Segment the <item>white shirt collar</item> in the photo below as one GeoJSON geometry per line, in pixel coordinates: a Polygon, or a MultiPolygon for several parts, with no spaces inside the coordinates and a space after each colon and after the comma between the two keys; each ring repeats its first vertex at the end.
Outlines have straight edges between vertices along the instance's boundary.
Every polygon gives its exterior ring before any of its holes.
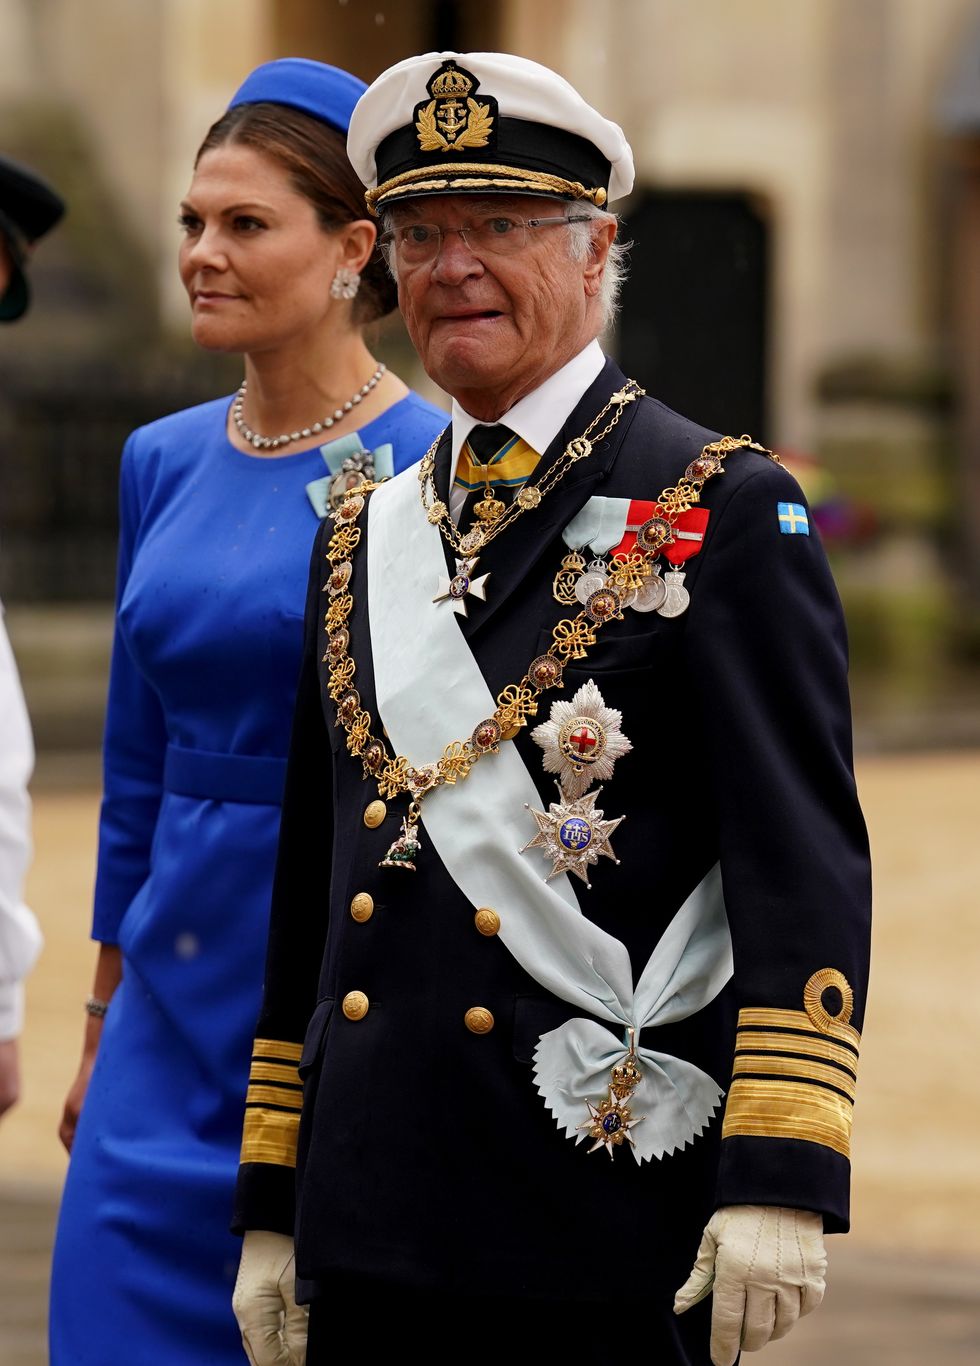
{"type": "MultiPolygon", "coordinates": [[[[570,414],[599,374],[605,363],[605,357],[597,340],[593,340],[571,360],[496,420],[511,429],[538,453],[543,454],[561,429],[570,414]]],[[[452,404],[452,469],[451,488],[461,448],[472,429],[480,420],[470,416],[454,398],[452,404]]]]}

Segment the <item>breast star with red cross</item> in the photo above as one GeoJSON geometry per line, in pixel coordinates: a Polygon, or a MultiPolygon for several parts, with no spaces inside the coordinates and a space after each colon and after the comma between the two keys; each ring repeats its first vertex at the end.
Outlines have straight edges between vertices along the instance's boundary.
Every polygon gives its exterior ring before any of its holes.
{"type": "Polygon", "coordinates": [[[594,781],[606,781],[613,775],[615,762],[631,750],[632,745],[621,729],[621,712],[607,706],[596,684],[591,680],[579,688],[570,701],[554,701],[549,720],[534,728],[531,736],[544,752],[544,769],[557,775],[564,794],[571,800],[581,796],[594,781]]]}

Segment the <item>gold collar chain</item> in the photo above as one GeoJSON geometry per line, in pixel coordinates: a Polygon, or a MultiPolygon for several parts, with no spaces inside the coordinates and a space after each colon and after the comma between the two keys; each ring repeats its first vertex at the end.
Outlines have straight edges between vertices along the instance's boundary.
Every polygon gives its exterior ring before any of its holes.
{"type": "Polygon", "coordinates": [[[537,484],[525,484],[507,509],[492,522],[473,527],[463,535],[450,516],[447,504],[438,498],[434,480],[435,453],[442,435],[436,438],[421,461],[419,475],[421,500],[429,521],[439,526],[443,536],[456,553],[464,558],[472,557],[524,513],[538,506],[546,495],[564,476],[574,463],[589,457],[594,449],[616,426],[626,406],[646,393],[634,380],[629,379],[620,391],[615,392],[581,435],[572,439],[537,484]],[[599,433],[594,431],[613,408],[613,417],[599,433]]]}
{"type": "MultiPolygon", "coordinates": [[[[335,528],[326,553],[332,569],[326,587],[331,599],[326,613],[327,649],[321,661],[329,665],[328,694],[336,706],[337,723],[345,728],[348,753],[361,759],[365,778],[374,778],[380,797],[392,799],[404,791],[411,799],[399,844],[409,849],[412,858],[419,849],[417,830],[421,800],[433,789],[463,781],[481,758],[498,752],[501,741],[512,740],[537,712],[539,694],[562,686],[564,666],[571,660],[584,660],[597,640],[599,630],[612,619],[620,619],[632,596],[653,573],[656,560],[672,539],[675,519],[699,501],[701,490],[709,478],[724,471],[723,461],[730,452],[745,447],[764,450],[747,436],[709,443],[689,465],[677,485],[664,489],[657,501],[663,513],[644,524],[637,537],[637,550],[614,559],[604,586],[591,595],[576,617],[562,619],[555,625],[547,652],[532,659],[520,681],[507,686],[497,695],[495,712],[479,721],[468,738],[451,741],[438,760],[416,767],[404,756],[390,754],[354,684],[357,665],[350,651],[350,635],[347,623],[355,602],[349,588],[353,571],[352,558],[362,536],[358,522],[369,495],[379,485],[367,482],[348,493],[335,515],[335,528]]],[[[382,865],[415,869],[410,857],[390,853],[382,865]]]]}

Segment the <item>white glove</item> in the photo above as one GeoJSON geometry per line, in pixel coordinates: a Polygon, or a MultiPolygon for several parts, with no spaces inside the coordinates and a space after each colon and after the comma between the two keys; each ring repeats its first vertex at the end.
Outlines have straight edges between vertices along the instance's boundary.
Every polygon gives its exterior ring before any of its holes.
{"type": "Polygon", "coordinates": [[[734,1366],[739,1350],[755,1351],[788,1333],[798,1318],[818,1307],[824,1295],[826,1262],[821,1215],[782,1207],[746,1205],[719,1208],[706,1226],[692,1273],[675,1297],[674,1312],[680,1314],[713,1293],[710,1350],[713,1366],[734,1366]]]}
{"type": "Polygon", "coordinates": [[[295,1275],[294,1243],[291,1237],[270,1231],[250,1230],[244,1236],[241,1259],[232,1301],[232,1305],[241,1333],[244,1350],[251,1366],[305,1366],[308,1327],[308,1308],[296,1304],[294,1291],[295,1275]]]}

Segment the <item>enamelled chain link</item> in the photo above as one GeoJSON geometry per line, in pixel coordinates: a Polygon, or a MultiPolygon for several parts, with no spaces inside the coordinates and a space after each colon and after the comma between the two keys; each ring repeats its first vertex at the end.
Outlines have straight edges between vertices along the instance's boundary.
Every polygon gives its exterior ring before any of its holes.
{"type": "Polygon", "coordinates": [[[778,459],[747,436],[709,443],[689,465],[677,485],[664,490],[658,501],[664,516],[644,525],[639,551],[614,559],[605,585],[590,596],[579,615],[557,622],[547,651],[532,660],[522,678],[499,692],[494,712],[477,723],[468,738],[451,741],[439,759],[416,768],[403,756],[390,754],[354,684],[356,672],[347,622],[355,602],[349,588],[353,570],[352,558],[362,536],[358,520],[376,483],[364,483],[348,493],[334,516],[334,529],[325,555],[332,568],[325,587],[331,598],[324,618],[328,645],[321,661],[329,665],[328,694],[336,706],[337,723],[345,729],[348,753],[361,759],[365,778],[373,778],[381,798],[393,799],[404,792],[411,798],[401,841],[410,852],[382,864],[415,870],[411,860],[418,852],[417,830],[422,799],[432,790],[464,780],[480,758],[499,752],[500,742],[514,739],[536,712],[540,693],[563,685],[563,670],[568,661],[585,659],[607,622],[621,618],[630,595],[654,572],[653,565],[672,537],[672,525],[678,516],[699,501],[701,490],[710,477],[723,472],[723,459],[734,450],[750,447],[778,459]]]}
{"type": "Polygon", "coordinates": [[[463,535],[453,521],[446,504],[438,497],[434,481],[435,454],[442,436],[437,437],[421,461],[419,475],[421,500],[429,521],[438,525],[445,539],[456,552],[465,558],[472,557],[524,513],[535,508],[575,463],[589,457],[595,448],[617,425],[626,406],[646,393],[634,380],[629,379],[621,389],[615,392],[581,435],[572,439],[536,485],[527,483],[519,490],[515,499],[500,516],[491,522],[473,527],[463,535]],[[611,410],[615,410],[602,431],[595,431],[611,410]]]}

